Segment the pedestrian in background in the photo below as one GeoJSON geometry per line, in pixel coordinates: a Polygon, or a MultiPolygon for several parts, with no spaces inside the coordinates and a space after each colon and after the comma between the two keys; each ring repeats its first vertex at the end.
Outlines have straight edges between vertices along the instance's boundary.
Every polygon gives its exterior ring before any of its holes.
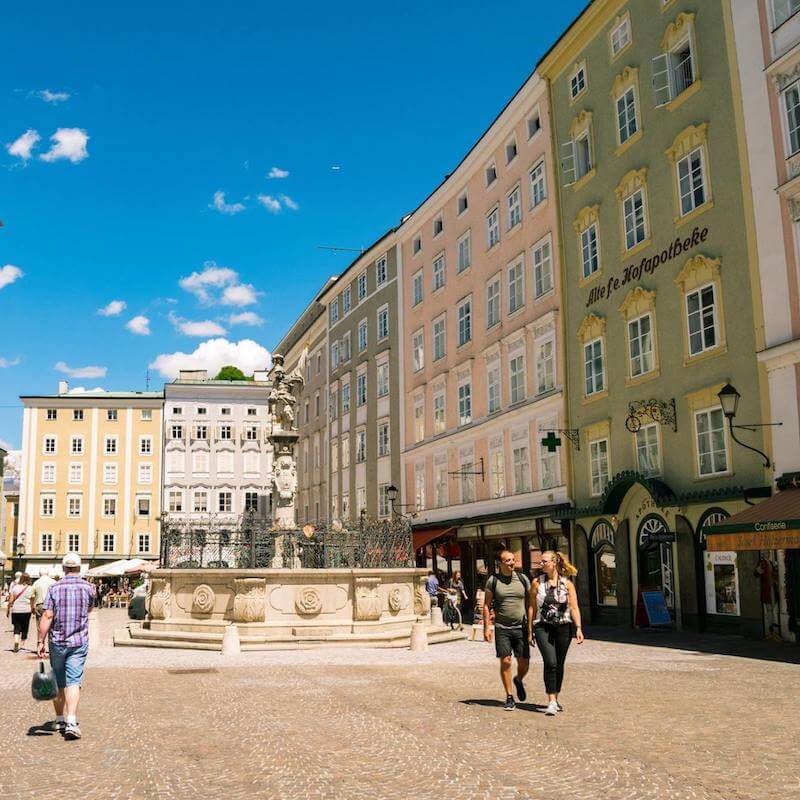
{"type": "Polygon", "coordinates": [[[80,576],[81,560],[77,553],[67,553],[62,560],[64,577],[49,589],[39,629],[39,658],[45,658],[48,633],[50,637],[50,663],[55,675],[59,690],[54,702],[56,718],[50,727],[64,734],[65,739],[80,739],[81,735],[77,717],[85,663],[88,653],[88,616],[95,603],[95,588],[80,576]]]}
{"type": "MultiPolygon", "coordinates": [[[[55,582],[50,576],[49,567],[41,567],[39,578],[33,583],[34,603],[34,611],[37,629],[37,638],[38,636],[38,630],[41,618],[44,611],[44,603],[49,589],[55,582]]],[[[37,641],[37,652],[41,644],[41,641],[37,641]]]]}
{"type": "Polygon", "coordinates": [[[17,653],[26,642],[29,630],[30,621],[33,611],[33,600],[34,594],[30,576],[26,573],[20,573],[19,581],[10,595],[7,610],[7,617],[10,613],[14,635],[13,653],[17,653]]]}
{"type": "Polygon", "coordinates": [[[440,588],[439,580],[433,570],[429,570],[428,577],[426,581],[426,591],[430,598],[432,608],[438,605],[438,595],[440,588]]]}
{"type": "Polygon", "coordinates": [[[576,627],[576,640],[579,645],[584,641],[580,614],[575,587],[570,578],[577,575],[577,570],[561,552],[547,551],[542,554],[540,564],[543,574],[533,582],[529,612],[528,632],[531,643],[537,645],[543,660],[543,673],[548,702],[545,714],[551,716],[564,709],[558,699],[563,684],[565,660],[571,642],[573,623],[576,627]]]}

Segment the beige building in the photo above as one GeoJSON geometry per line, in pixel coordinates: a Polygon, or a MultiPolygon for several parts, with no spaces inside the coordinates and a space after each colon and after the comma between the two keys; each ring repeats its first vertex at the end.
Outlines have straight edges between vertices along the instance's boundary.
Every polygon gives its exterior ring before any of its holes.
{"type": "Polygon", "coordinates": [[[76,551],[87,565],[136,556],[156,559],[159,552],[159,526],[162,465],[162,424],[163,392],[69,392],[65,381],[61,381],[57,395],[21,397],[24,407],[22,444],[23,456],[17,539],[24,549],[24,561],[27,571],[35,575],[43,564],[56,565],[67,551],[76,551]]]}
{"type": "Polygon", "coordinates": [[[549,520],[554,508],[567,502],[567,440],[552,452],[541,443],[548,433],[567,427],[564,419],[562,331],[556,185],[551,151],[548,94],[545,82],[533,74],[453,172],[403,223],[398,233],[402,259],[402,340],[404,349],[403,440],[404,502],[415,509],[416,544],[442,533],[457,537],[461,567],[469,584],[476,571],[489,568],[497,550],[509,546],[527,569],[530,552],[553,537],[561,547],[560,527],[549,520]]]}

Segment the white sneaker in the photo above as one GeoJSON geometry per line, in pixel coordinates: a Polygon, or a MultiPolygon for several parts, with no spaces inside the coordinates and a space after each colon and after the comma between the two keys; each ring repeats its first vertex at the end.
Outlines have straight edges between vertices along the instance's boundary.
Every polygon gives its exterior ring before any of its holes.
{"type": "Polygon", "coordinates": [[[549,716],[555,716],[558,712],[558,703],[554,700],[550,701],[544,713],[549,716]]]}
{"type": "Polygon", "coordinates": [[[64,734],[64,738],[68,740],[76,740],[81,738],[81,732],[77,722],[73,723],[66,723],[64,734]]]}

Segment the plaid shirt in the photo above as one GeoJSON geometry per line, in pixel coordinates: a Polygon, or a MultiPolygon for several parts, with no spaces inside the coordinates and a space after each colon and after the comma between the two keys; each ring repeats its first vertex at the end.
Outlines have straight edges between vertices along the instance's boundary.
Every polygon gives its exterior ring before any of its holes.
{"type": "Polygon", "coordinates": [[[44,607],[53,612],[54,616],[50,632],[52,644],[62,647],[75,647],[88,644],[88,614],[94,604],[95,590],[93,586],[76,574],[69,574],[49,588],[44,607]]]}

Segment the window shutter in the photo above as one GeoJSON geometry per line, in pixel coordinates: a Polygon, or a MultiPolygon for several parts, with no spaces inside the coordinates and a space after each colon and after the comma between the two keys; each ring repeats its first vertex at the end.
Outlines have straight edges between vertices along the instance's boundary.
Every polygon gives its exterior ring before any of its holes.
{"type": "Polygon", "coordinates": [[[576,177],[576,167],[575,142],[571,140],[561,145],[561,166],[563,177],[563,186],[569,186],[575,183],[576,177]]]}
{"type": "Polygon", "coordinates": [[[652,59],[652,78],[654,103],[656,107],[664,106],[672,100],[672,65],[671,54],[667,53],[662,53],[652,59]]]}

